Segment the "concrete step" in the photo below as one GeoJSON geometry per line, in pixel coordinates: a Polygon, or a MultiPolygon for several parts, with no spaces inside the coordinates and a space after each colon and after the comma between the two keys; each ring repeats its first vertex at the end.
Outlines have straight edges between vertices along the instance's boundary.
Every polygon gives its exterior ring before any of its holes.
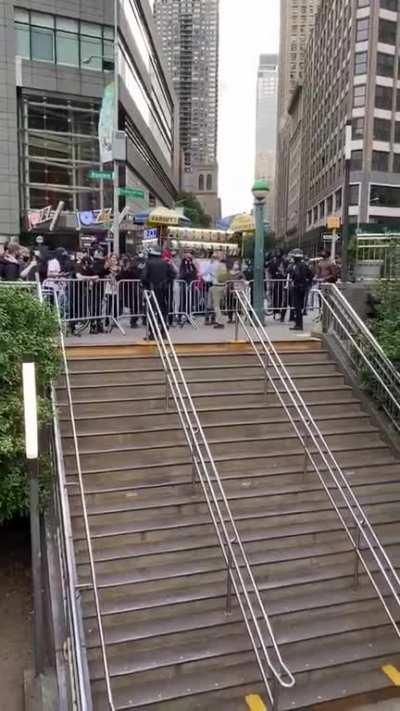
{"type": "MultiPolygon", "coordinates": [[[[101,372],[83,371],[71,373],[71,385],[76,386],[98,385],[101,375],[101,382],[106,385],[133,384],[163,380],[164,371],[159,360],[150,367],[133,367],[123,369],[118,367],[114,369],[108,368],[101,372]]],[[[249,377],[258,377],[260,373],[260,365],[255,355],[252,362],[249,358],[249,363],[228,364],[213,363],[214,358],[210,358],[210,362],[206,365],[183,365],[183,372],[188,379],[201,380],[240,379],[242,375],[249,377]]],[[[286,365],[291,377],[299,377],[309,375],[311,370],[314,375],[321,375],[338,374],[336,362],[322,359],[311,364],[305,361],[286,365]]]]}
{"type": "MultiPolygon", "coordinates": [[[[157,542],[161,540],[176,540],[180,528],[180,535],[198,537],[210,535],[215,532],[208,515],[204,513],[181,515],[169,512],[154,518],[141,519],[129,510],[114,515],[110,512],[98,513],[90,523],[90,527],[92,539],[113,539],[113,545],[147,542],[157,542]]],[[[240,532],[245,522],[247,530],[257,530],[263,527],[272,529],[269,534],[278,537],[288,536],[287,527],[294,523],[310,525],[312,531],[312,526],[318,526],[322,517],[326,518],[326,525],[331,525],[337,516],[327,496],[318,500],[307,502],[288,501],[277,510],[273,508],[269,501],[269,508],[254,505],[252,509],[245,506],[240,511],[235,507],[235,520],[240,532]]],[[[393,516],[393,521],[398,520],[399,502],[392,493],[378,495],[366,495],[361,498],[361,502],[366,511],[375,517],[385,514],[393,516]]],[[[76,541],[85,540],[85,534],[81,518],[77,517],[73,521],[73,534],[76,541]]],[[[338,508],[344,511],[346,507],[337,499],[338,508]]],[[[345,512],[345,517],[351,526],[352,520],[349,514],[345,512]]],[[[383,522],[390,522],[384,515],[383,522]]]]}
{"type": "MultiPolygon", "coordinates": [[[[118,487],[131,487],[134,483],[139,487],[148,487],[169,485],[174,482],[185,483],[192,483],[193,466],[189,457],[179,460],[172,457],[160,464],[129,464],[122,466],[83,468],[83,474],[86,488],[90,491],[93,486],[118,487]]],[[[213,457],[219,474],[222,479],[242,479],[250,476],[279,476],[283,474],[297,474],[304,471],[304,450],[299,449],[293,452],[262,454],[238,455],[233,459],[229,456],[213,457]]],[[[384,443],[363,448],[338,446],[331,449],[342,469],[352,471],[364,466],[383,465],[396,465],[398,461],[395,456],[384,443]]],[[[72,468],[68,473],[69,486],[76,486],[77,482],[76,468],[72,468]]]]}
{"type": "MultiPolygon", "coordinates": [[[[137,491],[133,489],[123,492],[112,491],[85,495],[89,515],[97,515],[97,512],[111,511],[118,514],[128,510],[135,513],[137,519],[143,519],[150,515],[157,516],[169,510],[176,511],[178,515],[186,515],[192,513],[202,513],[208,510],[203,491],[198,487],[187,485],[178,490],[169,491],[165,489],[137,491]]],[[[305,485],[301,480],[297,483],[285,485],[269,485],[255,487],[247,486],[238,488],[224,487],[232,512],[244,511],[252,506],[259,500],[266,504],[270,502],[278,507],[284,506],[290,499],[316,501],[321,495],[325,495],[325,491],[319,478],[315,474],[305,485]]],[[[389,475],[389,481],[379,480],[379,476],[373,468],[370,473],[370,478],[351,481],[352,488],[357,497],[391,492],[397,496],[400,491],[400,477],[398,473],[392,479],[389,475]]],[[[81,496],[79,491],[71,493],[71,512],[73,517],[81,515],[81,496]]],[[[327,475],[325,481],[332,493],[336,494],[336,485],[327,475]]]]}
{"type": "MultiPolygon", "coordinates": [[[[80,448],[80,459],[83,470],[91,469],[99,466],[122,467],[132,460],[139,464],[162,464],[167,462],[172,454],[178,461],[182,461],[190,455],[187,444],[176,444],[172,442],[166,443],[143,445],[120,445],[118,449],[92,449],[80,448]]],[[[298,451],[300,442],[296,433],[289,433],[285,435],[284,444],[284,452],[282,452],[282,434],[277,434],[242,438],[238,441],[229,436],[207,440],[213,457],[223,456],[227,451],[232,460],[240,455],[244,456],[265,455],[287,455],[298,451]]],[[[362,448],[383,444],[380,434],[373,426],[359,424],[360,426],[348,427],[343,431],[324,433],[324,438],[328,446],[333,448],[337,446],[345,447],[349,446],[362,448]]],[[[67,472],[72,472],[76,464],[75,452],[63,455],[67,472]]]]}
{"type": "MultiPolygon", "coordinates": [[[[72,385],[72,394],[74,402],[119,400],[119,398],[164,397],[166,378],[162,377],[152,382],[148,382],[108,384],[102,380],[92,385],[72,385]]],[[[185,376],[191,395],[194,396],[216,390],[221,394],[226,393],[231,394],[237,391],[238,377],[209,377],[205,379],[197,379],[190,374],[185,376]]],[[[323,375],[308,374],[296,377],[296,385],[299,390],[310,388],[327,388],[344,384],[344,377],[339,371],[323,375]]],[[[264,387],[265,377],[261,368],[257,368],[255,375],[251,376],[244,372],[240,376],[240,384],[239,393],[242,391],[259,393],[264,387]]],[[[63,384],[57,388],[60,400],[66,401],[66,391],[63,384]]],[[[279,391],[283,392],[284,388],[278,376],[271,375],[279,391]]]]}
{"type": "MultiPolygon", "coordinates": [[[[75,416],[82,417],[103,414],[112,415],[114,411],[119,414],[150,413],[156,411],[160,413],[165,412],[165,393],[157,397],[153,396],[145,397],[127,397],[123,395],[118,398],[100,398],[95,401],[91,399],[81,400],[74,395],[73,403],[75,416]]],[[[305,390],[299,389],[307,405],[311,405],[315,402],[320,402],[322,397],[326,403],[348,400],[352,401],[354,397],[352,390],[349,386],[341,385],[332,385],[328,387],[310,387],[305,390]]],[[[276,394],[270,392],[266,401],[264,387],[259,387],[258,390],[242,390],[237,394],[237,384],[234,388],[234,403],[238,407],[245,405],[273,405],[280,402],[276,394]]],[[[210,391],[194,395],[193,399],[196,408],[220,407],[232,403],[232,397],[230,393],[215,389],[210,391]]],[[[62,417],[70,417],[68,402],[59,399],[58,408],[62,417]]],[[[283,398],[286,403],[290,400],[285,394],[283,398]]]]}
{"type": "MultiPolygon", "coordinates": [[[[76,422],[78,433],[83,434],[114,431],[118,432],[129,431],[136,431],[154,426],[155,421],[160,428],[180,423],[171,401],[170,411],[166,411],[165,407],[158,413],[146,414],[142,412],[134,414],[123,414],[116,412],[115,406],[113,407],[114,415],[102,412],[86,417],[82,416],[76,417],[76,422]]],[[[282,416],[282,406],[278,403],[270,405],[266,402],[250,405],[236,406],[236,400],[234,405],[226,404],[219,407],[197,408],[198,415],[203,425],[217,424],[222,421],[227,422],[249,421],[256,422],[273,419],[274,420],[282,416]]],[[[360,402],[354,398],[332,403],[321,401],[313,404],[309,407],[314,418],[327,418],[337,415],[341,417],[345,414],[352,415],[362,413],[360,402]]],[[[72,434],[72,430],[69,417],[60,418],[62,433],[68,436],[72,434]]],[[[293,412],[293,405],[289,409],[293,412]]]]}
{"type": "MultiPolygon", "coordinates": [[[[186,437],[180,422],[176,420],[177,416],[171,415],[169,425],[161,425],[156,414],[153,421],[153,426],[146,429],[130,430],[129,429],[107,432],[96,432],[79,435],[80,441],[80,449],[82,453],[87,449],[119,449],[120,447],[131,446],[149,445],[156,441],[159,444],[173,442],[177,444],[186,444],[186,437]]],[[[222,420],[218,423],[203,426],[206,439],[210,442],[214,439],[229,437],[239,440],[243,437],[262,437],[266,434],[270,435],[277,434],[285,436],[295,430],[287,416],[283,415],[272,419],[266,419],[255,422],[245,420],[232,422],[222,420]]],[[[355,428],[363,427],[369,423],[369,416],[365,413],[346,413],[345,415],[315,420],[326,435],[338,431],[346,423],[350,431],[355,428]]],[[[64,452],[68,453],[75,450],[72,436],[65,437],[64,452]]],[[[296,418],[300,431],[305,430],[302,422],[296,418]]],[[[140,424],[136,421],[136,425],[140,424]]]]}
{"type": "MultiPolygon", "coordinates": [[[[155,415],[152,428],[133,430],[126,429],[108,432],[102,431],[88,433],[83,435],[79,434],[80,450],[83,454],[86,448],[95,449],[117,449],[129,446],[149,445],[155,442],[159,444],[173,442],[177,444],[186,444],[186,437],[181,424],[175,420],[178,416],[172,414],[170,425],[162,425],[155,415]]],[[[206,439],[210,442],[214,439],[229,437],[239,440],[243,437],[262,437],[266,434],[279,434],[285,436],[295,430],[286,414],[272,419],[266,419],[255,422],[246,420],[238,421],[236,423],[222,420],[218,423],[203,426],[206,439]]],[[[365,413],[346,413],[344,415],[316,420],[319,427],[323,429],[324,434],[334,433],[346,423],[349,431],[369,423],[369,416],[365,413]]],[[[72,436],[64,438],[63,448],[65,453],[74,452],[74,442],[72,436]]],[[[300,431],[304,431],[304,426],[300,420],[296,418],[300,431]]],[[[136,421],[136,427],[140,423],[136,421]]]]}
{"type": "MultiPolygon", "coordinates": [[[[159,633],[153,638],[137,639],[135,625],[107,628],[105,632],[109,660],[117,660],[118,665],[122,656],[131,660],[127,668],[134,685],[146,680],[150,683],[163,679],[175,677],[184,673],[194,663],[199,671],[212,666],[213,662],[218,663],[220,670],[232,662],[232,657],[252,652],[251,643],[245,629],[244,622],[231,620],[229,624],[221,627],[217,624],[200,627],[193,626],[190,630],[164,635],[159,633]],[[157,649],[152,647],[157,639],[157,649]],[[152,681],[147,674],[152,671],[152,681]]],[[[273,624],[274,632],[283,655],[289,654],[298,656],[304,652],[304,643],[312,639],[316,645],[321,638],[344,637],[349,633],[388,627],[390,623],[382,605],[375,600],[340,605],[342,606],[333,610],[328,608],[288,614],[275,618],[273,624]]],[[[101,666],[95,663],[99,655],[99,646],[97,628],[92,631],[87,630],[88,654],[90,663],[94,663],[94,675],[100,676],[101,666]]],[[[204,623],[209,613],[205,614],[199,624],[204,623]]],[[[270,640],[266,635],[266,642],[270,647],[270,640]]],[[[388,605],[394,613],[394,605],[388,605]]],[[[223,609],[220,613],[221,619],[224,614],[223,609]]]]}
{"type": "MultiPolygon", "coordinates": [[[[71,373],[84,372],[103,372],[120,370],[153,369],[160,366],[160,359],[158,355],[145,355],[147,356],[111,357],[69,358],[69,369],[71,373]]],[[[211,349],[201,354],[179,354],[179,360],[183,368],[188,368],[207,366],[214,363],[221,367],[239,365],[245,367],[254,360],[255,355],[252,347],[238,352],[220,352],[211,349]]],[[[320,348],[311,351],[294,350],[290,352],[280,352],[280,357],[285,364],[301,363],[310,364],[323,361],[332,361],[332,357],[327,351],[320,348]]]]}

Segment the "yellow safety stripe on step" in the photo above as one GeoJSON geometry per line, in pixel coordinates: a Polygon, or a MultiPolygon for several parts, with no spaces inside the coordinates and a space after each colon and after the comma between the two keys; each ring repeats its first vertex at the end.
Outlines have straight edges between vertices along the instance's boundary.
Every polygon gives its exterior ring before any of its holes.
{"type": "Polygon", "coordinates": [[[382,667],[383,674],[384,673],[396,687],[400,687],[400,673],[397,668],[392,665],[386,665],[382,667]]]}
{"type": "Polygon", "coordinates": [[[249,695],[245,697],[245,698],[249,711],[267,711],[267,708],[263,701],[259,695],[249,695]]]}

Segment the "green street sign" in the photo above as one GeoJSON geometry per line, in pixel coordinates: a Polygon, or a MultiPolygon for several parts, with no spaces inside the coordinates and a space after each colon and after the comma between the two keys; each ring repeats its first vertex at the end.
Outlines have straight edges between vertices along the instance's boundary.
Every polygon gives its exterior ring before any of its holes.
{"type": "Polygon", "coordinates": [[[127,187],[121,187],[118,191],[119,195],[122,196],[129,197],[145,199],[145,193],[143,190],[127,187]]]}
{"type": "Polygon", "coordinates": [[[88,174],[88,178],[95,180],[113,180],[114,175],[112,171],[104,171],[90,170],[88,174]]]}

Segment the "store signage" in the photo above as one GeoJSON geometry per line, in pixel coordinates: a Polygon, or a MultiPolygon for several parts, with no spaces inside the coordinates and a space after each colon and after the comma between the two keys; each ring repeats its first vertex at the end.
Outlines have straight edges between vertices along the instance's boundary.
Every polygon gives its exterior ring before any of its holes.
{"type": "Polygon", "coordinates": [[[147,241],[156,240],[158,237],[158,233],[157,228],[151,228],[153,229],[148,229],[144,230],[144,234],[143,241],[147,241]]]}
{"type": "Polygon", "coordinates": [[[114,175],[112,171],[106,171],[90,170],[88,174],[88,178],[95,180],[113,180],[114,175]]]}
{"type": "Polygon", "coordinates": [[[28,215],[29,229],[31,230],[44,224],[52,220],[52,206],[48,206],[38,211],[29,212],[28,215]]]}
{"type": "Polygon", "coordinates": [[[121,187],[118,191],[119,195],[121,196],[144,199],[145,197],[145,192],[142,190],[129,187],[121,187]]]}
{"type": "Polygon", "coordinates": [[[97,226],[102,226],[106,225],[110,223],[112,219],[112,209],[102,209],[104,210],[86,211],[76,212],[78,228],[92,227],[97,226]]]}
{"type": "Polygon", "coordinates": [[[38,211],[33,211],[28,213],[29,230],[35,230],[50,222],[49,231],[52,232],[56,227],[65,205],[64,201],[60,201],[55,210],[50,205],[38,211]]]}

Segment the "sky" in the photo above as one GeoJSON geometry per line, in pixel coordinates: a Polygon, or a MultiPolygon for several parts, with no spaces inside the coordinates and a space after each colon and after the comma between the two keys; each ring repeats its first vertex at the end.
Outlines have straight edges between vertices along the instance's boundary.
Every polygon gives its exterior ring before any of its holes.
{"type": "Polygon", "coordinates": [[[252,205],[251,187],[254,181],[255,157],[256,80],[259,55],[263,53],[278,53],[279,45],[279,0],[220,0],[220,55],[219,162],[219,190],[222,201],[222,212],[223,216],[250,210],[252,205]]]}

